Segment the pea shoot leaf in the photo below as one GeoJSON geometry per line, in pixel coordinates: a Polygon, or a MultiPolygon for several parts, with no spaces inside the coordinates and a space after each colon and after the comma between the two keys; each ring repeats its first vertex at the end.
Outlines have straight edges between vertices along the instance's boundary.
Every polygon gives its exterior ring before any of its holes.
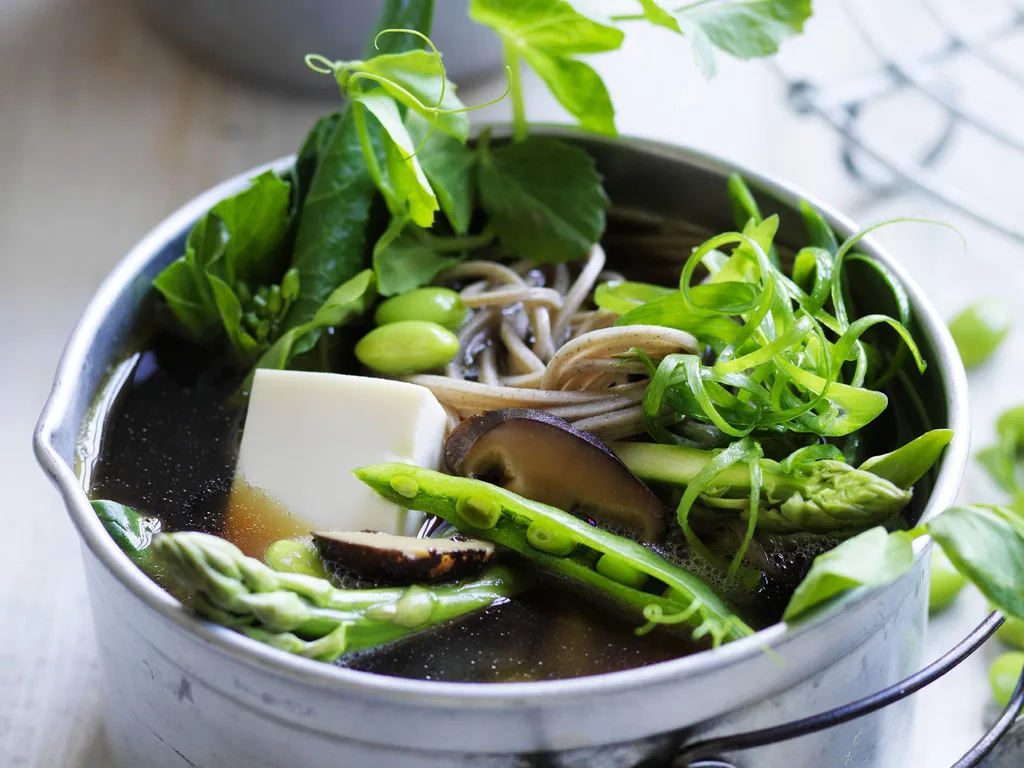
{"type": "Polygon", "coordinates": [[[445,77],[441,61],[432,51],[412,50],[403,53],[379,55],[363,62],[356,68],[376,76],[378,82],[390,96],[403,105],[435,123],[436,128],[463,142],[467,139],[469,131],[469,121],[466,113],[434,113],[431,109],[460,110],[465,108],[456,95],[456,85],[445,77]]]}
{"type": "Polygon", "coordinates": [[[469,13],[475,21],[490,27],[498,34],[509,51],[525,60],[545,82],[555,97],[585,128],[607,134],[615,134],[614,110],[606,88],[599,75],[587,64],[574,58],[579,55],[606,52],[619,48],[625,36],[620,30],[581,14],[567,0],[472,0],[469,13]]]}
{"type": "Polygon", "coordinates": [[[448,254],[435,252],[416,238],[414,232],[404,232],[382,246],[375,248],[373,260],[378,283],[378,290],[381,296],[390,296],[407,292],[428,284],[439,272],[459,262],[459,257],[448,254]]]}
{"type": "Polygon", "coordinates": [[[291,185],[272,170],[253,179],[249,187],[237,194],[219,202],[192,227],[186,240],[185,254],[157,276],[153,284],[163,296],[185,336],[198,343],[206,343],[223,333],[242,360],[247,359],[252,351],[241,327],[242,306],[234,291],[235,280],[268,281],[279,275],[282,269],[280,244],[291,222],[291,185]]]}
{"type": "Polygon", "coordinates": [[[997,350],[1013,327],[1017,314],[1013,306],[1005,300],[993,299],[985,299],[966,308],[950,321],[949,328],[955,342],[965,368],[970,369],[978,367],[989,359],[997,350]]]}
{"type": "Polygon", "coordinates": [[[1024,518],[1016,511],[1003,507],[965,506],[951,508],[927,524],[927,530],[940,546],[959,572],[968,577],[1000,610],[1018,618],[1024,618],[1024,518]]]}
{"type": "Polygon", "coordinates": [[[592,158],[585,150],[554,139],[533,137],[524,141],[491,147],[485,144],[479,149],[478,178],[481,203],[505,253],[519,255],[540,263],[554,263],[582,258],[603,234],[608,201],[592,158]]]}
{"type": "Polygon", "coordinates": [[[859,586],[882,586],[893,582],[910,568],[913,562],[912,536],[908,532],[900,531],[891,534],[879,525],[841,543],[833,549],[815,558],[810,571],[794,592],[784,612],[783,621],[791,621],[830,599],[859,586]]]}
{"type": "Polygon", "coordinates": [[[711,76],[715,71],[715,48],[741,59],[757,58],[774,54],[785,39],[803,31],[804,22],[812,15],[812,0],[752,0],[741,2],[733,0],[716,0],[672,8],[668,0],[640,0],[644,17],[653,24],[666,28],[690,38],[696,62],[704,75],[711,76]]]}
{"type": "Polygon", "coordinates": [[[350,93],[355,108],[363,107],[373,115],[385,131],[384,143],[388,172],[394,192],[400,201],[407,205],[412,219],[417,225],[428,228],[432,225],[435,211],[439,208],[437,199],[415,152],[416,148],[403,121],[396,101],[379,89],[367,92],[350,93]]]}
{"type": "Polygon", "coordinates": [[[473,170],[475,154],[455,139],[436,132],[428,134],[431,126],[422,118],[412,113],[407,116],[406,124],[413,141],[420,150],[417,156],[431,185],[439,203],[453,230],[458,234],[464,234],[468,231],[473,211],[475,190],[473,170]]]}

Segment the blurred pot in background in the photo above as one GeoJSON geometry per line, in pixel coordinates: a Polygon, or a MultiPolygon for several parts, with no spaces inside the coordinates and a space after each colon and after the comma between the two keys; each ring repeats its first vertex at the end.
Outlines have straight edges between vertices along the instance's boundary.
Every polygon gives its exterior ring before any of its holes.
{"type": "MultiPolygon", "coordinates": [[[[205,61],[258,84],[293,91],[324,93],[335,90],[334,82],[309,70],[303,61],[306,53],[320,53],[332,59],[356,59],[362,56],[364,43],[380,12],[384,0],[138,0],[148,17],[172,38],[205,61]]],[[[463,84],[500,69],[502,52],[492,31],[468,19],[468,0],[445,0],[436,3],[432,39],[445,56],[445,65],[452,79],[463,84]]]]}

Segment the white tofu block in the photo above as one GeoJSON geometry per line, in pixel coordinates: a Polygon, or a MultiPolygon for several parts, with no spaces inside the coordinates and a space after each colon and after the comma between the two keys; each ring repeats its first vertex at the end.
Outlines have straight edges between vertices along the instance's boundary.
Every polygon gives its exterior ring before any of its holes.
{"type": "Polygon", "coordinates": [[[448,415],[430,391],[421,386],[389,380],[335,374],[260,369],[256,372],[246,417],[235,480],[259,490],[309,525],[310,529],[356,530],[370,529],[390,533],[411,533],[416,524],[400,507],[381,498],[352,474],[353,469],[376,463],[399,461],[439,470],[448,415]]]}

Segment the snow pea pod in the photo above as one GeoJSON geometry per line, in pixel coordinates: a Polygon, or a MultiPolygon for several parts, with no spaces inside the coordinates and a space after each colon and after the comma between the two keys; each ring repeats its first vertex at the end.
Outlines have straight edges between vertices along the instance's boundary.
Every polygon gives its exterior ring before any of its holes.
{"type": "Polygon", "coordinates": [[[443,518],[468,535],[486,539],[521,554],[546,571],[598,591],[628,609],[642,614],[649,624],[687,623],[693,629],[694,639],[709,635],[714,646],[752,633],[703,579],[666,561],[636,542],[600,529],[561,510],[525,498],[482,481],[445,475],[434,471],[402,463],[385,463],[357,469],[354,473],[380,495],[403,506],[443,518]],[[480,507],[483,501],[500,510],[500,519],[489,529],[475,528],[460,511],[468,506],[480,507]],[[540,538],[527,532],[541,522],[549,538],[559,540],[553,551],[572,551],[570,556],[561,556],[535,547],[540,538]],[[635,587],[644,580],[648,582],[660,582],[664,588],[645,592],[635,587]],[[659,594],[672,589],[671,599],[659,594]],[[466,505],[465,499],[474,499],[474,505],[466,505]],[[566,546],[566,537],[574,546],[566,546]]]}

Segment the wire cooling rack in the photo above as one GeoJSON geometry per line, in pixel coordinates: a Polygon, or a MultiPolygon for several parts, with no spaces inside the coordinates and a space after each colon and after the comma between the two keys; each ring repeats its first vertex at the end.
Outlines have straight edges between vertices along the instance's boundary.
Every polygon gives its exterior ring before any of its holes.
{"type": "Polygon", "coordinates": [[[835,0],[816,4],[816,13],[840,13],[847,40],[829,40],[829,50],[802,51],[798,41],[794,55],[779,56],[773,64],[788,86],[789,103],[797,113],[818,117],[840,134],[842,160],[847,171],[877,194],[889,195],[916,188],[1011,239],[1024,243],[1024,194],[990,200],[993,174],[1024,173],[1024,0],[835,0]]]}
{"type": "MultiPolygon", "coordinates": [[[[847,30],[848,41],[828,40],[829,50],[804,50],[775,59],[772,65],[787,84],[790,105],[797,113],[817,117],[839,134],[841,159],[847,172],[878,198],[913,190],[925,193],[966,216],[1024,245],[1024,191],[992,200],[986,196],[993,174],[1024,176],[1024,0],[836,0],[828,5],[817,2],[816,13],[841,13],[845,19],[833,27],[847,30]]],[[[999,613],[992,614],[948,653],[900,683],[843,706],[796,721],[764,729],[683,744],[671,764],[673,768],[735,768],[744,750],[783,742],[836,726],[880,709],[914,693],[949,672],[979,648],[1003,621],[999,613]]],[[[952,768],[979,766],[1024,709],[1024,673],[1010,702],[987,732],[952,768]]]]}

